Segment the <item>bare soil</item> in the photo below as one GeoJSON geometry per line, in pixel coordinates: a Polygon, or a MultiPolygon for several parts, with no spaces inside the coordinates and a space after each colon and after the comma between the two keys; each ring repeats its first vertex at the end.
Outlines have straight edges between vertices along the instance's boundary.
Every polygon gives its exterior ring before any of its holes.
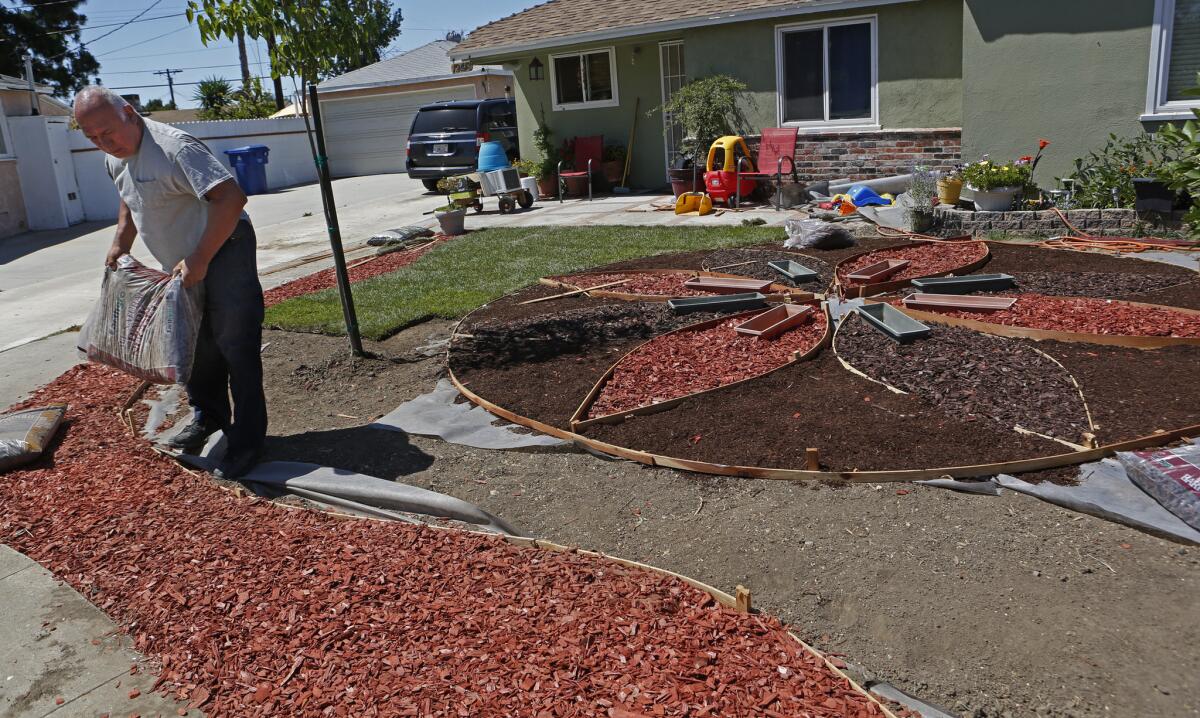
{"type": "Polygon", "coordinates": [[[344,339],[267,331],[267,382],[273,457],[314,460],[452,494],[476,503],[534,535],[651,563],[729,590],[739,583],[752,587],[756,606],[791,623],[801,636],[913,694],[965,716],[1178,716],[1200,714],[1200,631],[1194,617],[1194,597],[1200,589],[1200,549],[1185,548],[1105,521],[1075,514],[1009,491],[994,499],[911,485],[853,485],[835,489],[817,484],[726,479],[644,467],[565,450],[485,451],[364,427],[370,418],[429,390],[442,371],[441,358],[423,358],[413,349],[449,335],[450,322],[431,322],[406,330],[383,343],[369,345],[381,357],[341,363],[348,350],[344,339]],[[323,385],[316,380],[327,365],[329,378],[323,385]],[[305,382],[316,391],[296,391],[297,382],[305,382]]]}

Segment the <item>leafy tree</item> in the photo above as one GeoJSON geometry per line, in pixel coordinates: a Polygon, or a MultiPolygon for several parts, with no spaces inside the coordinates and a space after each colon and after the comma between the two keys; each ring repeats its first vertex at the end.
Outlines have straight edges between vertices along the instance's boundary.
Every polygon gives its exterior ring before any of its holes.
{"type": "Polygon", "coordinates": [[[145,103],[143,109],[147,112],[175,110],[177,109],[175,102],[165,103],[161,98],[154,98],[145,103]]]}
{"type": "Polygon", "coordinates": [[[205,119],[224,119],[227,108],[234,102],[234,91],[229,81],[219,77],[212,76],[201,81],[194,90],[193,99],[199,104],[201,109],[200,116],[205,119]]]}
{"type": "Polygon", "coordinates": [[[98,81],[99,62],[80,44],[80,31],[87,18],[76,10],[83,0],[18,0],[13,8],[0,1],[0,49],[0,73],[24,78],[24,55],[32,52],[34,76],[37,81],[53,87],[55,96],[68,97],[80,88],[98,81]]]}
{"type": "Polygon", "coordinates": [[[270,50],[272,77],[297,76],[306,82],[315,82],[322,77],[341,73],[378,61],[381,53],[399,33],[402,16],[400,10],[392,10],[389,0],[188,0],[187,18],[197,25],[204,44],[223,38],[233,40],[239,31],[254,39],[274,36],[274,47],[270,50]]]}
{"type": "Polygon", "coordinates": [[[670,113],[674,121],[680,124],[686,135],[682,143],[682,155],[698,158],[707,152],[713,141],[722,136],[733,134],[741,135],[749,125],[744,108],[754,106],[752,98],[747,94],[747,84],[727,75],[714,75],[685,84],[674,94],[669,102],[651,111],[661,110],[670,113]]]}

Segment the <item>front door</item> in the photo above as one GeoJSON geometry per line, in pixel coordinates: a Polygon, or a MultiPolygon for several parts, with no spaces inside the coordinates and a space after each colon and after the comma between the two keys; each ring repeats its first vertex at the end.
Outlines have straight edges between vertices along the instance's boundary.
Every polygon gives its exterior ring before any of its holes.
{"type": "MultiPolygon", "coordinates": [[[[686,82],[684,67],[684,47],[682,41],[660,42],[660,64],[662,99],[664,106],[686,82]]],[[[670,167],[676,159],[681,147],[684,135],[683,128],[671,116],[669,112],[662,112],[664,127],[666,168],[670,167]]]]}

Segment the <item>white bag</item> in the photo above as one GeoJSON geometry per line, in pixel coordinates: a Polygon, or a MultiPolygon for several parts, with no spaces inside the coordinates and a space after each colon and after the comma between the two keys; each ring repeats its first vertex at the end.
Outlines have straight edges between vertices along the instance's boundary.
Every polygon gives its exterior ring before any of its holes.
{"type": "Polygon", "coordinates": [[[112,366],[142,379],[161,384],[185,383],[190,375],[203,310],[202,285],[184,290],[181,277],[164,273],[147,267],[127,254],[118,259],[118,269],[106,269],[100,297],[79,334],[78,348],[92,361],[112,366]]]}

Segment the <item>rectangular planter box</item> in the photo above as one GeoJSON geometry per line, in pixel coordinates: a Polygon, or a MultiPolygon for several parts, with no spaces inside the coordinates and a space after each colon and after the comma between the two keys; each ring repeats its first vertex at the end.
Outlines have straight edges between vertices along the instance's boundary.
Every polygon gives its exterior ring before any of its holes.
{"type": "Polygon", "coordinates": [[[766,280],[719,277],[696,277],[685,282],[684,286],[688,288],[720,294],[728,294],[750,292],[766,292],[773,282],[766,280]]]}
{"type": "Polygon", "coordinates": [[[978,291],[1001,291],[1015,287],[1015,280],[1011,275],[1003,274],[984,274],[955,277],[942,277],[911,280],[911,285],[923,291],[929,291],[944,294],[966,294],[978,291]]]}
{"type": "Polygon", "coordinates": [[[794,282],[799,283],[807,282],[816,280],[819,276],[817,272],[806,267],[794,261],[788,260],[778,260],[768,262],[769,267],[794,282]]]}
{"type": "Polygon", "coordinates": [[[766,305],[766,298],[762,293],[751,293],[733,294],[720,296],[694,297],[672,299],[667,302],[669,307],[677,314],[687,314],[701,311],[736,312],[759,308],[766,305]]]}
{"type": "Polygon", "coordinates": [[[866,321],[893,339],[901,343],[905,343],[926,337],[931,333],[931,329],[926,325],[911,318],[888,304],[883,303],[860,305],[856,310],[866,321]]]}
{"type": "Polygon", "coordinates": [[[903,302],[906,307],[929,309],[944,309],[974,311],[995,311],[1008,309],[1016,303],[1017,299],[1009,297],[998,297],[966,296],[950,294],[914,293],[904,298],[903,302]]]}
{"type": "Polygon", "coordinates": [[[878,283],[891,277],[903,270],[911,263],[907,260],[885,260],[860,269],[846,277],[851,281],[869,283],[878,283]]]}
{"type": "Polygon", "coordinates": [[[785,304],[781,304],[737,326],[734,330],[739,333],[754,336],[759,339],[768,340],[773,339],[790,329],[807,321],[813,316],[813,309],[809,306],[785,304]]]}

